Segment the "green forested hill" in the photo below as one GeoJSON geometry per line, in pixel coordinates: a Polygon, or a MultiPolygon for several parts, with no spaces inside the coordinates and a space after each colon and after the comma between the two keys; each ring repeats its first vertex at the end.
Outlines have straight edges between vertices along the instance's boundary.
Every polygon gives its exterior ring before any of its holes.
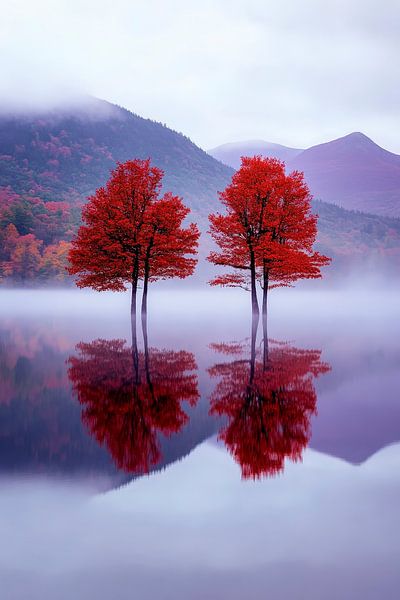
{"type": "MultiPolygon", "coordinates": [[[[164,188],[183,196],[185,203],[193,210],[192,218],[198,222],[203,232],[207,231],[207,218],[209,213],[220,209],[217,192],[225,188],[234,170],[217,161],[184,136],[159,123],[144,118],[104,101],[91,98],[68,109],[28,115],[16,114],[0,115],[0,280],[25,284],[37,280],[43,282],[53,279],[64,281],[66,276],[64,267],[68,250],[68,243],[79,223],[81,206],[89,194],[105,183],[116,162],[134,158],[149,158],[165,171],[164,188]]],[[[328,272],[334,275],[364,264],[378,268],[378,262],[397,269],[400,265],[400,220],[349,211],[332,204],[317,201],[313,204],[320,216],[318,248],[335,259],[328,272]]],[[[203,261],[211,242],[207,236],[202,235],[199,271],[204,281],[213,268],[203,261]]]]}
{"type": "Polygon", "coordinates": [[[0,116],[0,187],[10,187],[16,193],[21,195],[38,196],[46,200],[82,200],[107,180],[110,172],[117,161],[122,162],[132,158],[151,158],[154,163],[165,171],[165,188],[183,196],[195,210],[205,211],[216,204],[217,190],[225,188],[233,170],[214,159],[184,136],[159,123],[141,117],[104,101],[89,99],[81,106],[62,111],[31,115],[0,116]]]}

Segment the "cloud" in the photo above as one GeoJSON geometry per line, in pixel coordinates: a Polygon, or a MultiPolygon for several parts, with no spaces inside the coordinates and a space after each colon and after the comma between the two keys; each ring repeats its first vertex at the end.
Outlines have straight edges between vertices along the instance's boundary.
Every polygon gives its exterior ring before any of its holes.
{"type": "Polygon", "coordinates": [[[179,0],[135,2],[129,0],[99,1],[6,0],[2,13],[0,52],[1,81],[0,92],[4,104],[21,106],[57,103],[83,92],[114,101],[142,115],[159,120],[188,135],[203,147],[211,147],[223,142],[251,138],[262,138],[295,146],[305,146],[360,129],[385,147],[400,152],[397,134],[399,123],[399,68],[396,60],[400,44],[397,33],[400,11],[397,1],[387,0],[384,11],[378,0],[327,0],[283,1],[279,3],[262,0],[205,0],[201,2],[179,0]]]}

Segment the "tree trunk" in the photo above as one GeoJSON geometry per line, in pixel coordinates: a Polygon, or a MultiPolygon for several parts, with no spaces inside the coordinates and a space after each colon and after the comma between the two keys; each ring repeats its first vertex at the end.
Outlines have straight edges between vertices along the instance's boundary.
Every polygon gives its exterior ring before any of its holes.
{"type": "Polygon", "coordinates": [[[133,380],[135,384],[139,384],[139,357],[137,343],[136,319],[136,313],[131,313],[131,323],[132,345],[131,349],[134,374],[133,380]]]}
{"type": "Polygon", "coordinates": [[[144,278],[143,289],[142,302],[141,309],[142,319],[147,316],[147,302],[148,290],[149,272],[149,268],[148,261],[146,261],[145,267],[144,278]]]}
{"type": "Polygon", "coordinates": [[[131,324],[132,342],[132,346],[137,345],[137,338],[136,315],[136,309],[137,287],[137,281],[132,280],[131,304],[131,324]]]}
{"type": "Polygon", "coordinates": [[[132,270],[132,276],[131,307],[131,321],[132,343],[132,348],[137,347],[137,332],[136,319],[137,297],[138,280],[139,268],[139,259],[138,252],[136,249],[136,254],[132,270]]]}
{"type": "Polygon", "coordinates": [[[256,273],[255,258],[254,251],[250,249],[250,263],[251,285],[251,297],[252,311],[253,315],[258,317],[259,313],[259,309],[257,297],[256,286],[256,273]]]}
{"type": "Polygon", "coordinates": [[[136,313],[136,306],[137,290],[138,284],[137,280],[132,279],[132,283],[131,300],[131,315],[137,314],[136,313]]]}
{"type": "Polygon", "coordinates": [[[142,313],[142,328],[144,344],[144,363],[146,376],[146,380],[153,397],[153,388],[151,380],[149,358],[150,360],[149,351],[148,340],[147,321],[147,317],[145,313],[142,313]]]}
{"type": "Polygon", "coordinates": [[[267,315],[267,303],[268,298],[269,276],[269,268],[268,268],[265,260],[264,259],[263,270],[263,291],[262,312],[263,318],[268,316],[267,315]]]}
{"type": "Polygon", "coordinates": [[[256,345],[257,330],[259,319],[259,314],[253,312],[252,318],[251,339],[251,343],[250,366],[250,383],[252,383],[254,378],[255,370],[256,345]]]}
{"type": "Polygon", "coordinates": [[[154,236],[155,232],[153,232],[153,237],[149,240],[148,245],[146,249],[144,264],[144,276],[143,281],[144,279],[142,302],[141,309],[142,317],[143,321],[143,316],[147,317],[147,304],[148,288],[150,272],[150,264],[151,252],[154,242],[154,236]]]}
{"type": "Polygon", "coordinates": [[[148,345],[148,341],[147,320],[147,313],[142,310],[141,319],[144,345],[144,349],[145,365],[149,364],[148,363],[149,354],[148,345]]]}
{"type": "Polygon", "coordinates": [[[265,313],[262,318],[263,332],[263,371],[267,370],[269,355],[268,339],[267,322],[267,314],[265,313]]]}

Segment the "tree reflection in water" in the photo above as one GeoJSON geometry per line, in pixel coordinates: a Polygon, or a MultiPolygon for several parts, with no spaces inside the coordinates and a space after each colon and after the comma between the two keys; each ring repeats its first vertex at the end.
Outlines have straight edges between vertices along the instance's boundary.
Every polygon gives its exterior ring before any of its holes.
{"type": "Polygon", "coordinates": [[[258,320],[253,318],[250,350],[247,343],[211,344],[214,351],[235,357],[232,361],[217,364],[209,369],[209,376],[219,379],[210,399],[212,414],[222,416],[228,420],[218,435],[240,466],[244,479],[275,475],[283,470],[286,458],[295,461],[299,461],[311,435],[310,422],[311,416],[316,414],[317,402],[314,379],[330,370],[330,365],[321,361],[321,351],[300,349],[287,344],[268,340],[266,322],[263,323],[263,337],[261,348],[256,348],[256,340],[258,320]]]}
{"type": "Polygon", "coordinates": [[[98,442],[108,448],[118,468],[131,473],[146,473],[162,459],[159,435],[169,436],[180,431],[189,419],[182,407],[183,401],[194,407],[199,397],[196,362],[193,354],[186,351],[161,350],[148,347],[146,328],[144,334],[144,351],[139,351],[135,342],[130,348],[124,340],[97,340],[91,343],[80,343],[77,347],[79,354],[69,358],[69,376],[76,394],[83,408],[82,418],[88,429],[98,442]]]}

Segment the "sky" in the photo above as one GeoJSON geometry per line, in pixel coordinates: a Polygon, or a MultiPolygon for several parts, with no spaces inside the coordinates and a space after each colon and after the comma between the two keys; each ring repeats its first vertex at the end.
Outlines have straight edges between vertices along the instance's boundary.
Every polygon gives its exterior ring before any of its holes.
{"type": "Polygon", "coordinates": [[[400,123],[400,2],[394,0],[196,0],[2,0],[0,28],[0,106],[17,110],[53,105],[82,94],[90,94],[119,104],[142,116],[152,118],[188,135],[194,142],[206,149],[228,142],[257,139],[298,147],[305,147],[360,130],[388,150],[400,153],[399,127],[400,123]]]}

